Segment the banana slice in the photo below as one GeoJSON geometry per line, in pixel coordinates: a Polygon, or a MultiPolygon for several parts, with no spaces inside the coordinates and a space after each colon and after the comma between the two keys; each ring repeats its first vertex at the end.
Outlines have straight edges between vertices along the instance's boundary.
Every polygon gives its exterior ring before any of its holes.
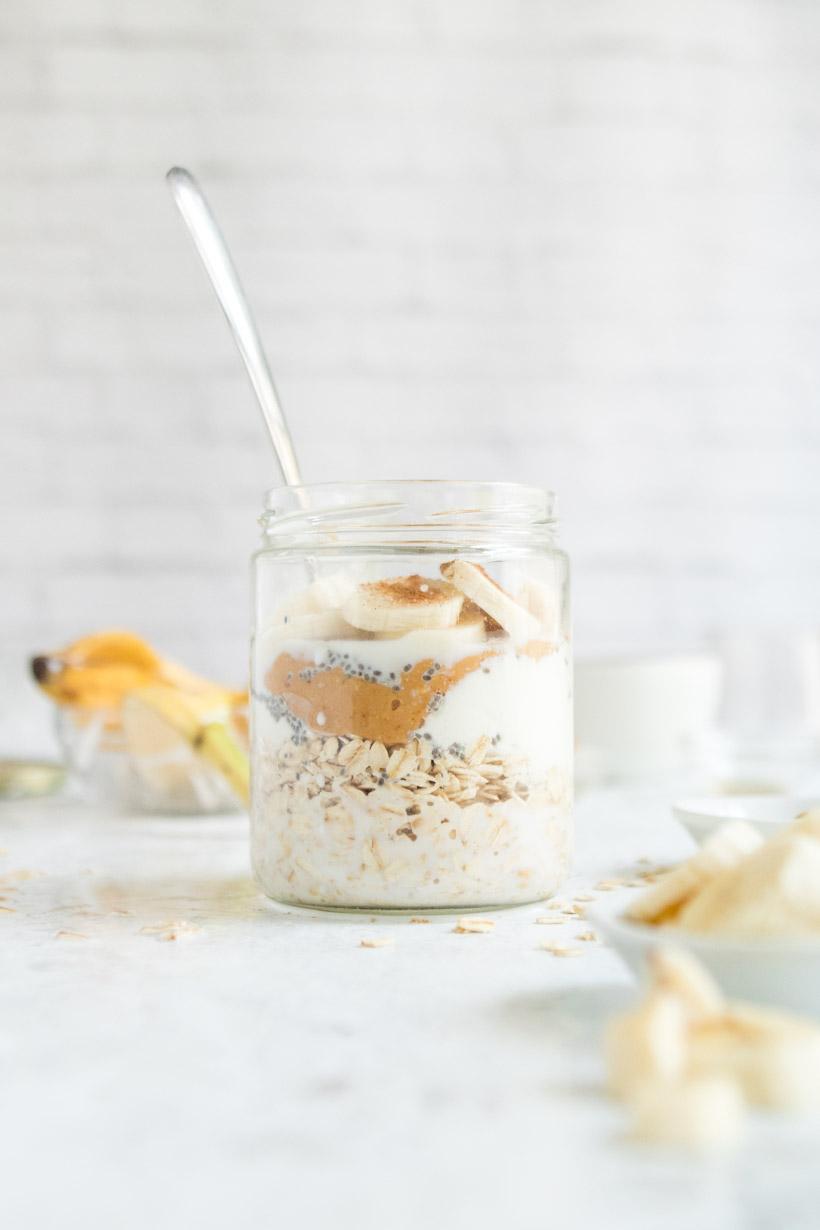
{"type": "Polygon", "coordinates": [[[676,923],[683,929],[704,933],[717,933],[738,938],[760,938],[782,936],[816,935],[820,928],[820,842],[809,836],[799,834],[771,840],[734,867],[729,867],[709,880],[681,910],[676,923]]]}
{"type": "Polygon", "coordinates": [[[517,602],[531,613],[538,621],[542,632],[551,637],[555,637],[557,633],[557,604],[555,592],[543,583],[533,578],[528,578],[520,587],[515,596],[517,602]]]}
{"type": "Polygon", "coordinates": [[[653,951],[649,957],[649,968],[654,988],[677,996],[684,1004],[691,1019],[701,1019],[715,1016],[725,1010],[725,1000],[715,981],[698,962],[679,949],[665,948],[653,951]]]}
{"type": "Polygon", "coordinates": [[[495,622],[467,598],[463,604],[458,622],[451,632],[458,638],[469,643],[482,642],[486,640],[487,636],[501,631],[500,627],[495,622]]]}
{"type": "Polygon", "coordinates": [[[261,679],[276,656],[281,652],[282,644],[286,641],[313,640],[361,639],[361,633],[350,625],[338,612],[327,611],[320,613],[294,614],[285,615],[283,621],[274,622],[257,633],[254,645],[254,659],[257,677],[261,679]]]}
{"type": "Polygon", "coordinates": [[[538,636],[541,630],[539,620],[515,600],[495,582],[482,566],[465,560],[455,560],[441,565],[440,570],[443,576],[495,621],[517,642],[525,642],[538,636]]]}
{"type": "Polygon", "coordinates": [[[308,591],[312,596],[319,610],[338,610],[354,590],[355,584],[352,578],[346,573],[336,573],[325,577],[321,577],[313,582],[308,591]]]}
{"type": "Polygon", "coordinates": [[[609,1089],[618,1096],[631,1098],[643,1084],[660,1081],[667,1082],[679,1079],[684,1072],[686,1057],[686,1012],[682,1000],[676,995],[654,990],[637,1010],[614,1019],[607,1028],[605,1039],[605,1052],[609,1089]]]}
{"type": "Polygon", "coordinates": [[[354,581],[345,573],[338,573],[319,578],[306,588],[290,596],[274,613],[274,622],[286,622],[289,617],[338,611],[354,589],[354,581]]]}
{"type": "Polygon", "coordinates": [[[419,630],[453,628],[458,621],[464,597],[452,586],[444,582],[414,574],[410,576],[360,583],[342,606],[341,611],[345,619],[356,628],[373,633],[403,633],[419,630]]]}
{"type": "Polygon", "coordinates": [[[500,624],[470,599],[465,597],[457,627],[467,627],[480,628],[484,639],[488,637],[505,634],[500,624]]]}
{"type": "Polygon", "coordinates": [[[695,960],[674,950],[661,950],[650,957],[650,990],[638,1009],[611,1022],[606,1034],[606,1056],[609,1088],[631,1106],[635,1138],[658,1143],[703,1149],[734,1144],[743,1126],[744,1103],[779,1110],[820,1109],[820,1027],[788,1014],[744,1004],[726,1004],[709,977],[695,960]]]}
{"type": "Polygon", "coordinates": [[[695,1076],[720,1074],[729,1075],[738,1082],[747,1100],[752,1104],[774,1109],[793,1110],[820,1107],[820,1030],[814,1025],[789,1015],[747,1005],[733,1005],[731,1009],[711,1021],[703,1021],[692,1029],[689,1044],[688,1071],[695,1076]]]}
{"type": "Polygon", "coordinates": [[[451,628],[441,629],[424,629],[401,633],[389,632],[370,633],[370,637],[375,641],[400,640],[414,655],[422,645],[429,649],[429,656],[436,657],[456,650],[463,646],[486,643],[486,638],[484,617],[474,620],[460,621],[451,628]]]}
{"type": "Polygon", "coordinates": [[[813,808],[800,814],[789,828],[788,832],[791,834],[797,833],[812,837],[816,839],[820,839],[820,808],[813,808]]]}
{"type": "Polygon", "coordinates": [[[763,844],[762,836],[743,820],[736,820],[721,826],[691,858],[663,876],[644,893],[631,903],[625,914],[633,920],[652,923],[669,920],[711,880],[719,873],[735,866],[763,844]]]}
{"type": "Polygon", "coordinates": [[[290,616],[286,616],[282,624],[275,625],[273,630],[289,639],[345,639],[358,636],[357,631],[338,611],[324,611],[317,613],[309,613],[290,616]]]}
{"type": "Polygon", "coordinates": [[[737,1083],[729,1078],[714,1076],[684,1081],[674,1085],[654,1084],[642,1087],[634,1101],[633,1138],[653,1144],[668,1145],[699,1151],[722,1150],[736,1145],[742,1135],[745,1119],[743,1098],[737,1083]]]}

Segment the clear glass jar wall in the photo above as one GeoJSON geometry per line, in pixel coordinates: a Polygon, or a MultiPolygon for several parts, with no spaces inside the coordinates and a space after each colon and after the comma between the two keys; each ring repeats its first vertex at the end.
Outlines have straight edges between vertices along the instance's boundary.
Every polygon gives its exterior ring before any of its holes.
{"type": "Polygon", "coordinates": [[[317,486],[271,492],[263,519],[264,545],[254,558],[254,628],[252,654],[252,857],[263,891],[280,902],[335,909],[457,909],[509,905],[543,898],[554,892],[568,869],[572,836],[572,689],[567,556],[555,546],[550,493],[513,484],[400,482],[317,486]]]}

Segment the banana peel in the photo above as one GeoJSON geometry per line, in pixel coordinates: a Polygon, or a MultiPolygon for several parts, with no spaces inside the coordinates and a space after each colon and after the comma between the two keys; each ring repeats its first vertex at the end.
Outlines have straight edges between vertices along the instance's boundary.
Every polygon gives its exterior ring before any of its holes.
{"type": "Polygon", "coordinates": [[[85,714],[106,711],[110,716],[106,724],[116,726],[118,710],[125,696],[138,689],[156,684],[170,685],[182,692],[207,699],[214,705],[242,705],[247,699],[247,693],[234,691],[201,677],[160,655],[142,638],[125,631],[106,631],[82,638],[59,650],[34,656],[30,664],[33,677],[45,694],[57,704],[85,714]]]}

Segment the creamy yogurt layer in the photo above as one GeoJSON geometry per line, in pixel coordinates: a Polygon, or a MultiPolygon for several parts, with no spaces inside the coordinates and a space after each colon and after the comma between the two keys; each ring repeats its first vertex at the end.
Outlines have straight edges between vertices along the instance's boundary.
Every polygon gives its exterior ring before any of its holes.
{"type": "MultiPolygon", "coordinates": [[[[520,652],[504,639],[473,646],[453,644],[446,632],[427,632],[381,641],[336,640],[323,642],[268,640],[267,646],[276,656],[299,664],[296,671],[317,672],[313,677],[340,667],[351,681],[351,698],[344,703],[340,729],[328,728],[329,716],[317,701],[315,721],[307,723],[315,733],[373,733],[389,743],[393,740],[375,725],[356,731],[352,710],[356,704],[355,690],[360,681],[389,689],[392,694],[383,701],[390,706],[397,697],[402,701],[402,686],[409,676],[420,675],[423,717],[407,731],[407,738],[418,733],[444,748],[456,742],[470,747],[487,733],[504,750],[522,755],[536,763],[546,758],[565,759],[571,729],[568,718],[571,702],[571,668],[569,644],[541,645],[542,653],[520,652]],[[452,673],[459,675],[456,682],[450,683],[452,673]]],[[[275,739],[287,737],[287,724],[268,734],[275,739]]],[[[262,665],[260,678],[268,678],[272,664],[269,658],[262,665]]]]}

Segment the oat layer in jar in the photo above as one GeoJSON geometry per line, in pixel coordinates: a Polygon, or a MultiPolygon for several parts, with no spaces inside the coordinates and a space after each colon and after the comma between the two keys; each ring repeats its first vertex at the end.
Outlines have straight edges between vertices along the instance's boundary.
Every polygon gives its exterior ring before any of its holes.
{"type": "Polygon", "coordinates": [[[552,495],[537,488],[492,483],[395,482],[325,485],[272,491],[262,518],[264,545],[254,558],[255,620],[252,654],[252,856],[256,874],[266,894],[281,902],[322,908],[397,910],[486,908],[533,901],[553,893],[567,872],[572,840],[572,689],[567,557],[556,545],[552,495]]]}

